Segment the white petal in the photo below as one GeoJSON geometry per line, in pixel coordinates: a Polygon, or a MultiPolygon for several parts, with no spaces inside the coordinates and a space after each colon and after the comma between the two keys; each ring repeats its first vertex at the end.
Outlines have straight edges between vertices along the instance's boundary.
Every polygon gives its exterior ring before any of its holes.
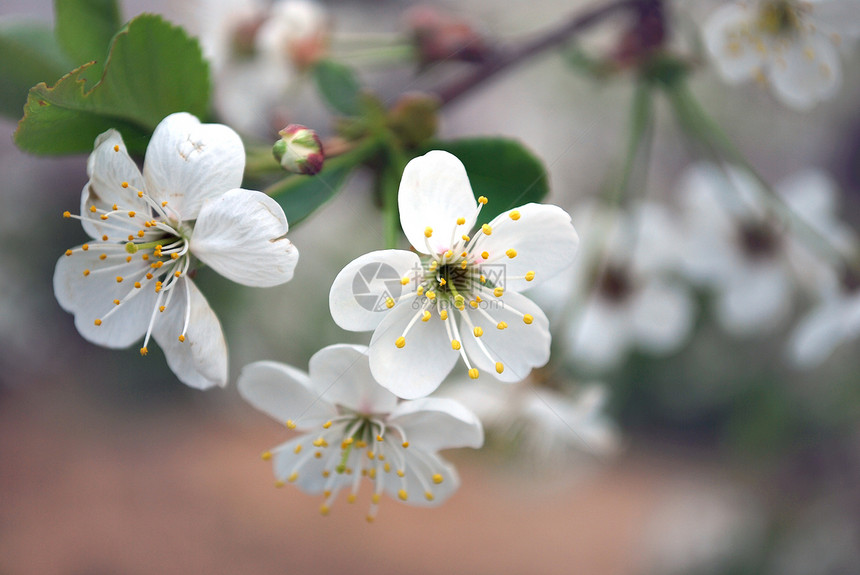
{"type": "Polygon", "coordinates": [[[408,498],[405,503],[412,506],[427,507],[437,506],[449,498],[458,488],[460,484],[459,477],[454,467],[438,455],[421,450],[420,452],[410,447],[401,451],[406,458],[405,478],[400,478],[393,473],[385,474],[383,481],[384,490],[393,499],[399,500],[399,493],[402,488],[407,492],[408,498]],[[432,477],[436,474],[441,475],[443,479],[438,485],[433,482],[432,477]],[[428,500],[425,495],[425,490],[429,491],[433,496],[432,500],[428,500]]]}
{"type": "Polygon", "coordinates": [[[833,33],[845,36],[837,41],[851,40],[860,35],[860,3],[856,0],[810,0],[811,10],[810,18],[818,28],[829,33],[833,33]]]}
{"type": "MultiPolygon", "coordinates": [[[[405,337],[405,344],[403,348],[396,347],[395,342],[403,333],[408,323],[422,312],[413,308],[410,302],[418,301],[413,299],[401,303],[388,313],[373,333],[369,350],[371,371],[378,382],[401,398],[412,399],[425,396],[435,390],[456,363],[459,353],[453,350],[448,339],[444,323],[436,313],[426,322],[416,321],[405,337]]],[[[452,317],[444,321],[453,321],[452,317]]]]}
{"type": "Polygon", "coordinates": [[[341,328],[352,331],[366,331],[374,329],[388,314],[390,310],[386,303],[389,297],[397,301],[411,285],[404,287],[401,282],[402,278],[423,278],[423,271],[419,257],[415,253],[402,250],[380,250],[363,255],[349,263],[337,276],[332,285],[329,298],[330,310],[333,319],[341,328]]]}
{"type": "Polygon", "coordinates": [[[803,367],[813,367],[825,361],[841,342],[860,336],[860,294],[852,297],[835,297],[823,302],[799,322],[794,331],[789,342],[789,353],[794,364],[803,367]]]}
{"type": "Polygon", "coordinates": [[[622,361],[630,345],[633,332],[628,306],[606,301],[597,296],[592,296],[583,306],[578,319],[569,324],[569,336],[571,343],[571,351],[575,359],[589,368],[604,370],[615,366],[622,361]]]}
{"type": "Polygon", "coordinates": [[[328,488],[337,489],[352,484],[354,476],[343,473],[336,473],[332,472],[328,478],[324,477],[322,472],[327,466],[331,469],[329,458],[333,452],[329,450],[323,451],[323,457],[319,458],[313,457],[314,448],[312,443],[319,434],[310,434],[300,436],[273,449],[273,469],[275,477],[280,481],[287,482],[295,470],[297,474],[294,484],[306,493],[315,494],[321,493],[328,488]],[[299,444],[303,448],[296,454],[296,449],[299,444]]]}
{"type": "Polygon", "coordinates": [[[404,401],[392,412],[388,421],[402,428],[411,446],[415,446],[425,451],[434,452],[443,449],[463,447],[481,448],[484,439],[482,424],[477,416],[463,405],[451,399],[439,398],[422,398],[411,401],[404,401]]]}
{"type": "Polygon", "coordinates": [[[505,289],[520,291],[530,288],[552,278],[572,264],[576,256],[579,240],[568,213],[556,206],[531,203],[501,214],[490,223],[492,230],[491,235],[479,238],[470,250],[473,255],[487,252],[489,258],[484,265],[503,266],[505,271],[505,289]],[[534,272],[534,279],[528,282],[524,277],[528,271],[534,272]],[[519,219],[513,220],[509,215],[514,212],[519,212],[519,219]],[[506,254],[512,248],[516,254],[512,259],[506,254]]]}
{"type": "Polygon", "coordinates": [[[656,354],[667,354],[677,349],[687,338],[693,325],[694,313],[694,302],[688,290],[678,285],[659,280],[649,282],[636,296],[636,300],[632,304],[632,320],[638,346],[643,349],[656,354]]]}
{"type": "Polygon", "coordinates": [[[319,426],[336,415],[337,411],[327,397],[322,397],[315,391],[308,375],[300,370],[281,363],[269,361],[260,361],[245,366],[240,373],[237,384],[240,395],[256,408],[283,424],[290,420],[296,423],[297,429],[304,430],[319,426]]]}
{"type": "Polygon", "coordinates": [[[775,262],[764,261],[745,265],[736,269],[732,276],[728,278],[717,297],[717,320],[729,332],[738,335],[746,335],[764,332],[774,328],[786,318],[790,310],[791,300],[791,283],[784,270],[775,262]]]}
{"type": "Polygon", "coordinates": [[[721,75],[728,83],[736,84],[751,78],[764,61],[765,54],[757,48],[749,32],[753,26],[754,12],[747,7],[734,3],[721,6],[715,11],[706,22],[703,28],[703,38],[706,46],[716,64],[721,75]]]}
{"type": "Polygon", "coordinates": [[[811,109],[815,104],[833,97],[841,87],[842,75],[838,52],[828,39],[819,34],[815,33],[805,39],[790,43],[768,70],[777,97],[788,106],[801,111],[811,109]]]}
{"type": "Polygon", "coordinates": [[[141,279],[150,266],[141,260],[126,264],[127,253],[117,250],[115,245],[108,245],[109,251],[104,250],[104,244],[93,243],[86,252],[74,247],[72,256],[62,256],[57,262],[53,280],[55,295],[62,308],[74,314],[76,327],[82,336],[89,341],[110,348],[121,348],[128,347],[144,335],[156,302],[156,295],[152,283],[135,291],[133,284],[136,278],[141,279]],[[113,300],[122,300],[130,295],[134,296],[117,308],[113,300]],[[112,266],[121,266],[118,270],[98,271],[112,266]],[[106,253],[114,254],[104,260],[100,260],[100,255],[106,253]],[[101,325],[96,326],[94,321],[103,319],[101,325]],[[124,277],[123,282],[117,282],[116,277],[124,277]],[[89,270],[88,275],[84,275],[85,270],[89,270]]]}
{"type": "Polygon", "coordinates": [[[474,225],[477,206],[464,166],[456,157],[447,152],[435,150],[410,161],[404,170],[398,193],[398,202],[401,225],[407,238],[415,249],[423,253],[441,253],[450,248],[452,235],[456,240],[464,234],[468,234],[474,225]],[[424,236],[428,227],[432,229],[432,235],[429,239],[424,236]],[[465,224],[457,226],[457,218],[465,218],[465,224]],[[429,242],[431,251],[426,247],[429,242]]]}
{"type": "Polygon", "coordinates": [[[195,256],[225,277],[241,284],[256,287],[268,287],[285,283],[291,279],[298,260],[298,251],[285,236],[288,226],[285,214],[277,202],[262,192],[240,189],[234,189],[218,198],[206,202],[200,212],[191,237],[191,249],[195,256]]]}
{"type": "Polygon", "coordinates": [[[378,384],[371,374],[366,347],[343,344],[327,346],[314,354],[310,360],[309,368],[314,394],[333,404],[339,405],[363,414],[378,414],[391,412],[397,405],[397,397],[389,391],[378,384]]]}
{"type": "Polygon", "coordinates": [[[164,352],[168,365],[177,377],[188,386],[200,389],[206,389],[213,386],[226,386],[228,377],[227,366],[227,351],[220,323],[203,295],[190,279],[182,277],[171,289],[177,290],[164,312],[160,312],[155,323],[152,335],[164,352]],[[186,314],[190,307],[190,316],[184,342],[180,342],[179,338],[185,324],[186,314]]]}
{"type": "Polygon", "coordinates": [[[148,194],[159,202],[168,201],[168,206],[180,214],[183,220],[195,220],[203,204],[207,199],[216,198],[241,185],[245,162],[245,153],[241,139],[231,128],[218,124],[202,124],[193,116],[187,113],[176,113],[168,116],[157,126],[148,146],[144,164],[144,175],[148,194]]]}
{"type": "Polygon", "coordinates": [[[98,215],[88,211],[91,206],[104,210],[110,210],[114,204],[126,210],[132,210],[148,216],[151,210],[144,200],[138,197],[137,192],[143,190],[143,178],[137,166],[128,154],[120,134],[115,130],[108,130],[96,138],[93,153],[88,157],[87,170],[89,180],[82,190],[81,207],[82,223],[85,231],[93,238],[100,239],[104,234],[124,237],[130,233],[134,233],[139,229],[133,221],[111,219],[112,223],[128,227],[128,232],[120,232],[102,225],[98,215]]]}
{"type": "Polygon", "coordinates": [[[464,345],[469,358],[481,372],[487,373],[504,382],[516,382],[526,378],[533,368],[544,366],[549,359],[551,339],[548,320],[539,306],[521,294],[510,292],[503,296],[500,306],[490,304],[486,310],[492,321],[467,305],[466,310],[474,327],[480,326],[484,333],[478,339],[461,318],[460,327],[464,345]],[[533,320],[531,324],[526,324],[523,319],[524,314],[532,315],[533,320]],[[496,362],[503,363],[503,371],[500,375],[496,369],[496,362]],[[505,322],[508,326],[502,330],[497,328],[498,322],[505,322]],[[491,357],[480,348],[478,341],[484,345],[491,357]]]}

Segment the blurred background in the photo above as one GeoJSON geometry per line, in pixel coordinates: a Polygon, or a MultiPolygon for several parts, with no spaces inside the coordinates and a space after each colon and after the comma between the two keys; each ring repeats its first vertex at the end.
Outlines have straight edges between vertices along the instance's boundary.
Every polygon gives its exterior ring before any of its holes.
{"type": "MultiPolygon", "coordinates": [[[[620,439],[613,456],[580,451],[542,459],[510,454],[504,445],[446,453],[462,474],[462,488],[439,509],[414,509],[386,499],[373,526],[364,522],[368,489],[350,506],[343,495],[328,517],[319,516],[319,500],[289,487],[275,490],[270,467],[258,454],[287,439],[283,429],[244,404],[233,386],[204,393],[184,387],[167,368],[160,353],[105,350],[83,341],[52,295],[53,268],[62,251],[85,240],[81,227],[61,217],[63,210],[76,210],[86,177],[86,155],[55,158],[26,156],[11,142],[15,122],[0,119],[0,243],[0,573],[350,573],[715,574],[842,574],[860,571],[860,346],[849,342],[819,367],[799,372],[784,360],[789,324],[760,337],[733,338],[718,327],[708,305],[698,305],[692,333],[680,349],[660,359],[635,351],[620,365],[599,375],[580,374],[605,383],[607,415],[620,439]]],[[[544,161],[550,173],[551,201],[570,210],[599,193],[623,149],[632,82],[623,77],[600,83],[576,73],[561,55],[550,51],[492,80],[441,112],[440,136],[503,135],[521,140],[544,161]]],[[[270,358],[306,369],[308,358],[323,346],[339,342],[367,343],[369,336],[342,331],[329,317],[326,293],[339,269],[358,255],[382,247],[381,221],[366,176],[358,173],[337,197],[288,234],[302,255],[294,280],[275,289],[244,288],[203,269],[198,282],[224,326],[230,353],[231,383],[245,363],[270,358]]],[[[805,114],[785,109],[756,84],[730,88],[707,66],[696,73],[691,86],[706,108],[767,180],[776,182],[809,165],[828,171],[843,191],[841,217],[860,230],[860,113],[860,60],[844,58],[845,85],[837,97],[805,114]]],[[[528,38],[589,4],[583,2],[464,0],[437,4],[480,26],[482,33],[500,43],[528,38]]],[[[650,171],[635,193],[656,200],[672,198],[680,174],[695,159],[663,101],[658,104],[650,171]]],[[[326,1],[336,32],[402,36],[406,1],[326,1]]],[[[397,61],[358,66],[364,82],[386,99],[464,72],[461,66],[438,66],[416,79],[414,63],[397,61]]],[[[150,0],[126,0],[122,5],[126,20],[141,12],[157,12],[196,31],[209,5],[150,0]]],[[[3,0],[0,16],[52,21],[51,0],[3,0]]],[[[293,120],[330,134],[329,120],[305,90],[293,120]]],[[[684,3],[681,28],[690,30],[721,3],[702,0],[684,3]]],[[[793,312],[795,320],[812,304],[801,299],[793,312]]]]}

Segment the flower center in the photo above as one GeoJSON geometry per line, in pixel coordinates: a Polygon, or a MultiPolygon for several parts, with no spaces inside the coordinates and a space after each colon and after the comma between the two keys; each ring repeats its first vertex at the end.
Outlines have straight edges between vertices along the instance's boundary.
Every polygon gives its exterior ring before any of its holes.
{"type": "Polygon", "coordinates": [[[767,2],[760,7],[756,23],[759,29],[767,35],[776,36],[791,35],[800,29],[802,21],[802,8],[797,3],[790,0],[778,0],[767,2]]]}
{"type": "MultiPolygon", "coordinates": [[[[118,287],[112,291],[112,305],[106,313],[94,319],[94,324],[98,327],[111,320],[118,311],[148,289],[156,293],[155,303],[140,352],[142,356],[148,353],[147,346],[156,320],[171,304],[177,286],[185,284],[179,281],[186,275],[191,264],[189,245],[190,228],[181,224],[181,219],[165,202],[157,203],[141,190],[136,190],[123,181],[122,188],[130,190],[146,203],[145,209],[131,209],[115,204],[109,208],[100,208],[93,204],[88,207],[90,215],[85,219],[103,233],[101,240],[66,252],[66,256],[74,256],[76,252],[88,254],[93,264],[82,272],[88,282],[115,281],[118,287]],[[99,254],[94,260],[92,254],[99,254]]],[[[186,316],[182,331],[178,335],[179,341],[184,343],[190,317],[190,290],[185,286],[186,310],[186,316]]],[[[64,217],[84,220],[84,218],[65,212],[64,217]]]]}
{"type": "Polygon", "coordinates": [[[758,223],[745,222],[740,224],[737,229],[738,239],[742,252],[752,259],[764,259],[772,256],[777,252],[780,242],[780,236],[769,226],[764,224],[758,223]]]}
{"type": "MultiPolygon", "coordinates": [[[[292,458],[292,465],[276,466],[290,471],[278,477],[277,488],[288,482],[295,482],[306,474],[323,483],[324,501],[320,508],[322,514],[327,515],[340,489],[349,485],[348,503],[355,503],[362,476],[370,479],[374,485],[367,521],[372,522],[376,516],[380,499],[386,485],[399,484],[397,495],[400,500],[407,501],[409,497],[407,490],[407,473],[416,478],[423,489],[425,499],[431,501],[435,498],[434,489],[446,479],[420,449],[410,448],[406,433],[400,426],[387,422],[384,414],[365,414],[338,406],[339,416],[323,423],[319,432],[310,432],[294,444],[284,444],[275,450],[279,457],[292,458]],[[344,477],[351,477],[352,481],[344,481],[344,477]]],[[[290,419],[286,423],[288,428],[295,429],[299,423],[290,419]]],[[[274,454],[267,452],[262,456],[265,461],[274,454]]]]}
{"type": "Polygon", "coordinates": [[[619,267],[610,265],[603,272],[598,281],[597,290],[604,298],[615,303],[620,303],[626,300],[632,293],[634,288],[632,279],[627,271],[619,267]]]}

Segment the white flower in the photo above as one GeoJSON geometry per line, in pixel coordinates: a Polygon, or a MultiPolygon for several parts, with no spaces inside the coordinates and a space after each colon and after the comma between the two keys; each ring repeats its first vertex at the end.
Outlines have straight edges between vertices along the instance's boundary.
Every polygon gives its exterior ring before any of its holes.
{"type": "Polygon", "coordinates": [[[529,204],[503,213],[471,233],[486,197],[475,201],[463,163],[447,152],[433,151],[410,162],[405,168],[398,196],[401,223],[405,234],[417,252],[386,250],[369,253],[348,264],[336,277],[330,293],[330,310],[337,325],[352,331],[375,330],[370,345],[370,367],[378,382],[402,398],[415,398],[432,393],[462,356],[470,377],[477,378],[480,370],[488,371],[501,381],[512,382],[525,378],[533,367],[543,366],[549,358],[550,338],[547,318],[538,306],[517,292],[549,279],[572,263],[579,241],[568,214],[556,206],[529,204]]]}
{"type": "MultiPolygon", "coordinates": [[[[715,292],[716,319],[728,332],[738,335],[761,333],[778,327],[790,314],[795,293],[800,290],[816,290],[837,280],[834,268],[815,251],[810,250],[809,235],[784,220],[775,208],[777,199],[769,198],[758,182],[745,172],[730,166],[722,168],[711,164],[698,164],[687,171],[681,180],[678,193],[683,208],[686,228],[684,271],[692,281],[711,287],[715,292]]],[[[838,251],[850,250],[853,240],[851,232],[837,220],[837,194],[834,183],[824,174],[815,170],[805,170],[777,185],[774,191],[789,208],[825,241],[838,251]]]]}
{"type": "Polygon", "coordinates": [[[287,100],[294,103],[302,72],[319,59],[328,48],[330,23],[328,14],[319,3],[307,0],[282,0],[272,4],[258,0],[219,0],[201,3],[197,16],[204,52],[212,63],[215,80],[215,105],[220,115],[240,132],[264,137],[272,134],[285,124],[282,106],[288,91],[291,97],[287,100]]]}
{"type": "Polygon", "coordinates": [[[373,521],[381,495],[385,493],[411,505],[432,506],[440,504],[458,488],[459,480],[454,468],[437,454],[438,450],[459,447],[480,447],[483,443],[483,430],[477,416],[454,400],[435,398],[398,402],[397,397],[376,383],[370,371],[366,347],[341,344],[323,348],[310,359],[308,374],[287,365],[266,361],[253,363],[243,368],[237,384],[241,395],[256,408],[303,434],[263,454],[263,459],[272,459],[278,486],[291,481],[304,491],[326,497],[320,512],[327,514],[340,489],[349,488],[348,502],[355,502],[362,476],[370,479],[374,485],[369,521],[373,521]]]}
{"type": "Polygon", "coordinates": [[[658,203],[643,203],[630,212],[587,206],[578,208],[576,225],[583,237],[582,255],[568,273],[535,297],[539,301],[559,301],[557,313],[571,313],[566,326],[567,349],[576,364],[589,370],[606,370],[619,365],[633,348],[662,356],[673,352],[684,343],[693,325],[695,306],[688,289],[670,276],[678,263],[680,244],[677,229],[669,213],[658,203]]]}
{"type": "Polygon", "coordinates": [[[245,159],[242,141],[228,126],[201,123],[188,113],[171,114],[158,125],[147,148],[142,175],[128,154],[119,132],[111,129],[98,137],[88,163],[89,180],[82,191],[81,216],[63,215],[79,219],[92,241],[69,250],[58,260],[53,281],[56,298],[64,309],[74,314],[77,329],[88,341],[111,348],[125,348],[144,337],[141,354],[146,355],[150,336],[163,348],[168,364],[180,380],[192,387],[203,388],[227,383],[226,349],[220,325],[204,297],[188,277],[194,256],[224,276],[243,285],[262,287],[278,285],[291,279],[299,254],[284,236],[289,226],[280,205],[261,192],[240,189],[245,159]]]}
{"type": "Polygon", "coordinates": [[[821,299],[812,310],[796,325],[789,342],[789,351],[792,361],[797,365],[803,367],[812,367],[821,363],[842,343],[860,337],[860,277],[847,271],[836,285],[828,285],[822,291],[821,299]]]}
{"type": "Polygon", "coordinates": [[[799,110],[809,109],[819,102],[832,98],[843,83],[838,51],[840,44],[856,38],[860,32],[860,3],[855,0],[757,0],[752,2],[734,2],[723,5],[712,14],[703,29],[704,41],[724,79],[729,83],[736,84],[754,78],[772,85],[776,95],[784,104],[799,110]]]}
{"type": "Polygon", "coordinates": [[[478,415],[488,435],[496,435],[506,443],[501,447],[514,446],[518,454],[524,454],[536,465],[550,465],[559,463],[568,455],[588,453],[601,457],[613,454],[619,448],[619,437],[615,424],[605,415],[606,391],[603,385],[596,383],[586,384],[575,396],[555,390],[540,383],[539,378],[530,378],[520,383],[509,386],[492,385],[464,380],[442,390],[444,396],[457,400],[478,415]]]}

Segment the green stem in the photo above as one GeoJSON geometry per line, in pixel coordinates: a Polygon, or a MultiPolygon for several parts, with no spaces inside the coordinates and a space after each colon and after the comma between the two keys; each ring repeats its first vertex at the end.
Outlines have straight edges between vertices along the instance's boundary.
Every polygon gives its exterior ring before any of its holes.
{"type": "Polygon", "coordinates": [[[399,143],[395,141],[393,137],[388,137],[386,141],[386,149],[389,160],[379,176],[381,187],[384,219],[385,245],[387,249],[397,248],[401,229],[398,206],[398,193],[400,181],[407,162],[407,159],[401,148],[399,143]]]}
{"type": "Polygon", "coordinates": [[[620,179],[607,198],[609,205],[622,204],[628,199],[629,185],[633,171],[637,164],[637,159],[642,160],[650,146],[651,136],[651,128],[653,124],[653,101],[652,88],[649,83],[642,81],[637,84],[633,99],[630,115],[630,126],[625,156],[620,179]]]}
{"type": "Polygon", "coordinates": [[[701,142],[715,159],[725,158],[747,171],[758,183],[772,202],[772,206],[778,211],[777,216],[787,221],[789,225],[805,235],[815,250],[835,264],[851,267],[856,265],[835,247],[831,243],[828,239],[795,212],[782,196],[777,193],[738,149],[731,140],[701,106],[685,83],[680,82],[668,87],[667,94],[680,123],[687,133],[701,142]]]}

